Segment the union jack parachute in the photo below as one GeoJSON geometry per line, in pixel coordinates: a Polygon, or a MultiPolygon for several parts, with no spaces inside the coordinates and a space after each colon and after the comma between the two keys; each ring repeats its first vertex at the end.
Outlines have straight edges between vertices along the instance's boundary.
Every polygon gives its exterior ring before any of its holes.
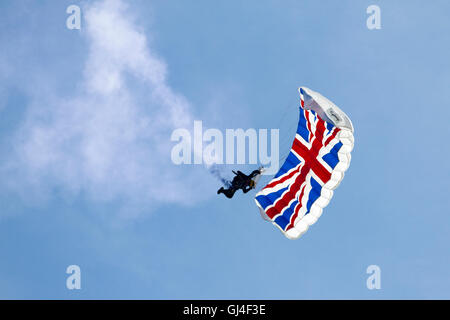
{"type": "Polygon", "coordinates": [[[350,164],[352,150],[354,145],[353,126],[349,117],[332,102],[320,94],[302,86],[299,90],[300,96],[299,120],[295,137],[290,151],[284,163],[271,181],[260,191],[255,195],[255,201],[263,218],[270,221],[282,231],[287,238],[296,239],[305,233],[309,227],[317,221],[333,196],[333,191],[341,182],[350,164]]]}

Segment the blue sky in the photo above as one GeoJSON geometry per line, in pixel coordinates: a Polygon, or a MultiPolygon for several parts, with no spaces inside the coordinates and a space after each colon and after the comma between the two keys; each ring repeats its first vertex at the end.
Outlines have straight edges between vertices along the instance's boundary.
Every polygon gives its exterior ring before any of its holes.
{"type": "MultiPolygon", "coordinates": [[[[419,1],[293,1],[195,1],[117,1],[27,1],[1,2],[0,32],[0,298],[39,299],[347,299],[450,298],[450,220],[448,147],[449,129],[450,81],[448,1],[437,1],[426,7],[419,1]],[[281,142],[296,121],[297,86],[305,85],[329,97],[351,117],[355,128],[355,145],[350,168],[322,217],[300,240],[291,241],[259,216],[252,194],[238,194],[231,201],[214,194],[220,184],[201,166],[174,166],[170,161],[170,133],[173,127],[190,126],[195,119],[212,128],[280,128],[281,142]],[[82,7],[82,30],[67,30],[65,9],[72,3],[82,7]],[[81,266],[82,290],[67,290],[65,269],[72,264],[81,266]],[[366,268],[373,264],[381,266],[381,290],[366,289],[366,268]],[[380,5],[382,30],[368,30],[366,8],[372,4],[380,5]],[[291,115],[281,121],[284,111],[291,115]]],[[[252,170],[253,166],[230,166],[243,170],[252,170]]]]}

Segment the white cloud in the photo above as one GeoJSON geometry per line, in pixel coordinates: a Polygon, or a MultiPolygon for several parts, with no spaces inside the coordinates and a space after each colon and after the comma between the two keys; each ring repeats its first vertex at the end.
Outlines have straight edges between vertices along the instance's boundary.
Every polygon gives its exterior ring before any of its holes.
{"type": "Polygon", "coordinates": [[[17,135],[15,142],[16,148],[6,168],[16,176],[10,182],[18,189],[32,190],[36,192],[48,191],[56,188],[71,196],[82,194],[93,200],[102,202],[120,200],[131,207],[143,205],[147,209],[162,203],[190,204],[205,193],[198,190],[206,187],[199,180],[198,174],[206,176],[205,172],[197,169],[176,167],[171,163],[170,156],[171,143],[170,134],[174,128],[192,126],[191,107],[184,97],[167,85],[167,72],[165,62],[155,54],[149,44],[146,35],[135,24],[124,3],[119,0],[106,0],[89,5],[83,9],[85,21],[83,26],[89,48],[89,52],[84,68],[84,76],[74,97],[59,96],[52,88],[47,88],[48,92],[34,96],[28,109],[26,118],[17,135]]]}

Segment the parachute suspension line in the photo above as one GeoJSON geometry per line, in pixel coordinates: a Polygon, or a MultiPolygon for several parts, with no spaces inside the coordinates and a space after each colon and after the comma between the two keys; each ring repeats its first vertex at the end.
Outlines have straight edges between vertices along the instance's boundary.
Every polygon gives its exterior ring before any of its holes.
{"type": "Polygon", "coordinates": [[[280,159],[279,164],[280,162],[280,166],[284,163],[286,159],[289,154],[289,153],[285,155],[280,159]]]}
{"type": "Polygon", "coordinates": [[[281,125],[285,122],[288,115],[296,114],[295,110],[296,111],[300,103],[299,99],[298,99],[297,95],[290,97],[289,101],[285,107],[283,108],[282,115],[278,121],[277,127],[281,133],[282,128],[287,129],[287,134],[282,134],[282,139],[279,143],[279,152],[283,152],[282,155],[283,155],[279,162],[280,166],[284,163],[285,160],[288,156],[291,148],[292,138],[291,132],[296,128],[297,124],[297,118],[293,121],[289,119],[290,122],[288,126],[281,125]]]}
{"type": "Polygon", "coordinates": [[[290,152],[292,145],[292,138],[293,134],[295,136],[296,129],[298,124],[298,119],[296,118],[290,120],[290,124],[284,128],[286,129],[286,130],[282,136],[282,140],[280,142],[279,146],[282,157],[279,161],[280,166],[282,165],[288,156],[290,152]]]}
{"type": "MultiPolygon", "coordinates": [[[[286,136],[288,135],[284,134],[282,139],[280,143],[280,147],[283,146],[288,145],[290,150],[292,139],[292,133],[295,133],[295,130],[298,124],[297,123],[297,119],[295,120],[291,120],[294,121],[287,126],[286,127],[286,132],[284,132],[291,136],[286,136]]],[[[294,135],[295,137],[295,134],[294,135]]]]}
{"type": "Polygon", "coordinates": [[[291,133],[297,125],[297,122],[295,125],[291,125],[288,130],[289,133],[284,135],[284,137],[291,135],[290,136],[288,139],[285,138],[281,141],[279,146],[282,157],[279,162],[280,164],[281,165],[282,165],[288,156],[290,152],[292,144],[292,137],[291,133]]]}
{"type": "Polygon", "coordinates": [[[285,119],[288,114],[292,114],[292,111],[295,111],[292,106],[296,104],[299,104],[298,98],[295,98],[295,103],[293,102],[293,98],[290,98],[287,103],[285,103],[283,108],[282,109],[282,114],[278,121],[277,126],[277,128],[280,128],[285,119]]]}

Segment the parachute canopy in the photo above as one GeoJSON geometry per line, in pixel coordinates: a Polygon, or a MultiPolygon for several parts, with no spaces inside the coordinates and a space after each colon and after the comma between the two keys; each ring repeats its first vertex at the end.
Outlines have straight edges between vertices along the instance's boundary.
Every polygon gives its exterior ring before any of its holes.
{"type": "Polygon", "coordinates": [[[333,195],[333,191],[343,179],[344,173],[350,165],[351,153],[354,145],[353,126],[348,116],[333,103],[322,95],[302,86],[299,90],[300,96],[299,119],[297,130],[291,149],[284,163],[271,181],[260,191],[255,195],[255,201],[263,218],[271,222],[276,226],[290,239],[296,239],[306,232],[310,225],[314,224],[322,214],[323,209],[327,206],[333,195]]]}

